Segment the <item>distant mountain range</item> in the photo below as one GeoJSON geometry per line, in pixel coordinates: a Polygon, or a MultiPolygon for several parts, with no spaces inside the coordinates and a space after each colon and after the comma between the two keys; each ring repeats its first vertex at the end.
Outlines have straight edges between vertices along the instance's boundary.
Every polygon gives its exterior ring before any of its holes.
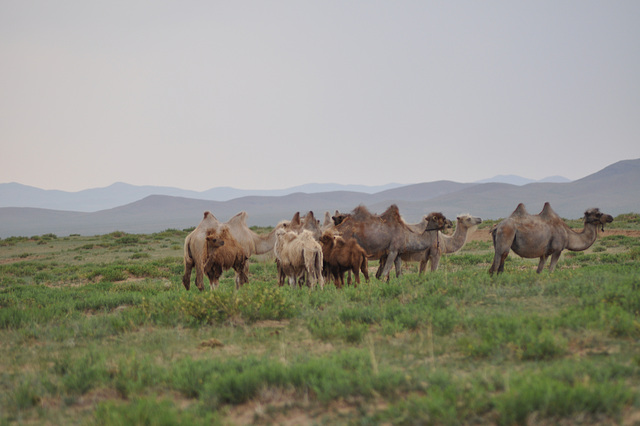
{"type": "MultiPolygon", "coordinates": [[[[96,235],[118,230],[133,233],[157,232],[170,228],[184,229],[199,224],[204,211],[209,210],[219,219],[225,221],[240,211],[247,211],[249,225],[267,226],[276,224],[283,219],[290,219],[297,210],[304,214],[311,209],[321,221],[325,211],[349,211],[362,203],[375,212],[381,212],[394,202],[398,205],[403,216],[409,222],[417,222],[421,216],[432,211],[440,211],[450,218],[465,212],[487,219],[496,219],[508,216],[519,202],[524,202],[530,212],[538,212],[547,200],[562,217],[577,218],[589,207],[600,207],[602,211],[614,215],[640,211],[640,159],[620,161],[584,178],[574,181],[555,177],[552,182],[514,183],[489,182],[463,183],[441,181],[408,185],[391,184],[383,187],[371,187],[311,184],[279,191],[244,191],[242,196],[232,188],[215,188],[205,192],[186,191],[174,188],[140,187],[120,183],[104,188],[76,192],[48,191],[13,183],[0,185],[0,199],[4,207],[0,207],[0,239],[12,236],[29,236],[53,233],[62,236],[71,234],[96,235]],[[68,211],[73,202],[79,203],[83,198],[85,207],[107,205],[113,206],[95,211],[68,211]],[[28,202],[35,203],[39,196],[40,202],[59,203],[57,208],[25,207],[28,202]],[[113,207],[122,197],[129,197],[133,201],[113,207]],[[7,200],[12,200],[13,206],[7,206],[7,200]],[[208,198],[219,197],[215,202],[208,198]]],[[[499,176],[494,179],[517,182],[512,176],[499,176]]]]}
{"type": "MultiPolygon", "coordinates": [[[[377,186],[329,184],[312,183],[276,190],[246,190],[227,187],[217,187],[201,192],[181,189],[172,187],[152,186],[137,186],[119,182],[106,187],[89,189],[76,192],[71,192],[56,190],[46,190],[17,183],[8,183],[0,184],[0,207],[26,207],[83,212],[95,212],[128,204],[152,195],[162,195],[212,201],[227,201],[243,197],[253,196],[276,197],[299,193],[313,194],[327,192],[345,191],[372,194],[405,186],[412,186],[393,183],[377,186]]],[[[515,185],[523,185],[534,181],[523,177],[512,175],[500,175],[476,183],[492,182],[509,183],[515,185]]],[[[564,177],[550,177],[540,181],[570,182],[564,177]]]]}

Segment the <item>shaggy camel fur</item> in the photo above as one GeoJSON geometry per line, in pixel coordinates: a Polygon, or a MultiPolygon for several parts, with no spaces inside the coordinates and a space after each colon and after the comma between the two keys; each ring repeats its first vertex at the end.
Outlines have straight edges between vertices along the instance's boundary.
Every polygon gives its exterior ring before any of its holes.
{"type": "Polygon", "coordinates": [[[588,209],[584,215],[584,228],[579,232],[572,230],[553,210],[548,201],[541,212],[536,215],[529,214],[526,210],[524,204],[520,203],[510,216],[499,223],[491,230],[495,252],[493,263],[489,270],[490,274],[504,272],[504,263],[509,253],[510,249],[520,256],[526,258],[540,258],[537,270],[538,274],[543,270],[547,257],[551,256],[549,271],[553,271],[563,250],[582,251],[590,247],[596,240],[599,228],[604,232],[604,225],[613,221],[613,216],[603,213],[597,208],[588,209]]]}
{"type": "MultiPolygon", "coordinates": [[[[380,274],[388,280],[390,271],[396,262],[397,257],[403,253],[423,251],[431,245],[433,237],[428,232],[443,229],[448,222],[445,216],[440,213],[432,213],[428,216],[428,220],[422,233],[417,233],[411,230],[401,217],[397,205],[392,205],[381,215],[372,214],[363,206],[359,206],[335,228],[345,238],[354,238],[365,250],[369,258],[379,259],[386,255],[386,260],[380,274]]],[[[401,275],[399,266],[396,270],[396,276],[401,275]]]]}
{"type": "Polygon", "coordinates": [[[474,231],[477,226],[482,223],[482,219],[478,217],[474,217],[468,214],[462,214],[457,217],[456,223],[457,223],[454,233],[450,236],[438,231],[431,246],[422,252],[412,253],[405,253],[400,256],[403,261],[407,261],[420,262],[419,267],[419,275],[425,272],[428,262],[431,262],[431,271],[433,272],[437,270],[439,263],[442,254],[449,254],[457,252],[463,247],[466,242],[467,236],[474,231]]]}
{"type": "Polygon", "coordinates": [[[242,248],[232,236],[227,226],[221,226],[217,229],[209,230],[206,237],[206,245],[204,270],[210,281],[210,289],[217,289],[219,284],[219,279],[224,271],[233,268],[235,272],[235,285],[236,291],[241,286],[248,282],[248,277],[246,271],[246,265],[248,258],[242,248]]]}
{"type": "Polygon", "coordinates": [[[320,239],[322,247],[324,263],[323,274],[327,280],[332,277],[337,288],[342,288],[344,284],[344,273],[349,271],[348,280],[348,284],[351,285],[351,272],[354,272],[356,285],[360,283],[359,271],[361,271],[367,281],[369,281],[368,268],[368,263],[365,250],[353,238],[346,240],[340,236],[330,231],[325,231],[320,239]]]}
{"type": "MultiPolygon", "coordinates": [[[[302,220],[300,217],[300,213],[296,211],[291,221],[282,221],[278,226],[288,231],[292,231],[298,233],[298,234],[305,230],[310,231],[312,234],[315,240],[319,240],[322,233],[321,227],[319,221],[315,217],[313,211],[309,211],[302,220]]],[[[279,260],[276,258],[277,271],[278,277],[278,284],[283,287],[286,276],[281,267],[279,260]]],[[[306,273],[301,279],[301,284],[305,283],[307,279],[306,273]]]]}
{"type": "Polygon", "coordinates": [[[256,254],[263,254],[272,250],[275,243],[275,229],[267,235],[259,235],[251,230],[246,224],[247,212],[241,212],[237,214],[225,223],[220,222],[211,212],[206,211],[202,220],[194,230],[185,238],[184,251],[184,266],[183,285],[188,291],[190,287],[191,270],[195,267],[196,271],[196,284],[198,288],[202,288],[203,277],[204,273],[203,268],[205,260],[204,256],[205,240],[208,230],[212,229],[216,229],[223,224],[229,227],[231,234],[242,248],[247,257],[256,254]]]}
{"type": "Polygon", "coordinates": [[[324,281],[322,274],[323,257],[322,253],[322,249],[318,242],[314,239],[313,235],[308,229],[298,233],[280,228],[276,231],[276,241],[274,250],[279,266],[282,270],[284,275],[288,277],[289,283],[292,288],[296,286],[298,279],[306,273],[308,275],[310,286],[313,287],[317,281],[323,289],[324,281]]]}

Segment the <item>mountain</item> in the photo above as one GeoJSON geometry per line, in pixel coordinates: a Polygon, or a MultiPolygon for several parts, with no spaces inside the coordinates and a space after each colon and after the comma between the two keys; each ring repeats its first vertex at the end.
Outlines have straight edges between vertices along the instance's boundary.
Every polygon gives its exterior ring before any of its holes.
{"type": "Polygon", "coordinates": [[[477,181],[475,183],[506,183],[519,186],[525,185],[531,183],[540,182],[563,183],[570,182],[570,180],[564,177],[560,176],[551,176],[537,181],[519,176],[515,175],[497,175],[491,178],[477,181]]]}
{"type": "Polygon", "coordinates": [[[71,192],[56,190],[46,190],[16,183],[10,183],[0,184],[0,207],[27,207],[84,212],[95,212],[131,203],[152,195],[162,195],[207,200],[224,201],[247,196],[283,196],[298,192],[313,193],[337,191],[346,191],[361,192],[371,194],[390,189],[401,187],[403,185],[394,183],[378,186],[327,184],[312,183],[279,190],[245,190],[227,187],[217,187],[202,192],[186,190],[171,187],[153,186],[137,186],[119,182],[106,187],[89,189],[76,192],[71,192]]]}
{"type": "Polygon", "coordinates": [[[580,218],[588,207],[598,207],[604,212],[615,216],[623,213],[640,212],[640,159],[618,162],[576,181],[559,183],[537,182],[520,186],[504,183],[461,183],[441,181],[402,186],[373,193],[350,191],[336,191],[311,193],[297,192],[280,196],[247,196],[224,201],[215,201],[168,195],[152,195],[121,206],[94,212],[63,211],[50,209],[5,207],[0,209],[0,238],[11,236],[30,236],[51,233],[62,236],[71,234],[96,235],[119,230],[132,233],[150,233],[172,228],[182,229],[195,226],[200,222],[204,211],[211,210],[218,219],[225,221],[240,211],[247,211],[249,225],[267,226],[276,224],[283,219],[290,219],[297,210],[304,214],[311,209],[321,221],[326,211],[349,211],[361,204],[378,213],[383,211],[392,203],[397,203],[403,216],[408,222],[417,222],[421,216],[432,211],[440,211],[450,218],[465,212],[487,219],[496,219],[508,216],[521,201],[531,213],[539,211],[547,200],[557,213],[566,218],[580,218]]]}

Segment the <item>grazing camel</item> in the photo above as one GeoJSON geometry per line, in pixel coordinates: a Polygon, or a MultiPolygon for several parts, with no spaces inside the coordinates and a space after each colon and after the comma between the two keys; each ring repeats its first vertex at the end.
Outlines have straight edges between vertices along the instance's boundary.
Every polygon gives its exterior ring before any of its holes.
{"type": "Polygon", "coordinates": [[[337,288],[343,287],[344,283],[344,273],[349,271],[348,280],[349,285],[352,283],[351,278],[351,272],[354,272],[356,285],[360,283],[359,271],[361,271],[367,281],[369,281],[367,256],[363,248],[352,238],[346,240],[340,236],[330,231],[325,231],[320,239],[323,252],[323,274],[327,280],[332,277],[337,288]]]}
{"type": "MultiPolygon", "coordinates": [[[[387,256],[380,276],[385,276],[388,281],[390,271],[396,261],[397,257],[403,253],[423,251],[432,244],[432,237],[428,232],[442,229],[450,222],[440,213],[432,213],[428,216],[428,220],[422,233],[413,232],[401,218],[398,207],[394,203],[382,215],[371,214],[364,206],[359,206],[338,225],[336,229],[345,239],[354,238],[365,250],[369,258],[380,259],[383,255],[387,256]]],[[[400,275],[399,268],[396,268],[396,276],[400,275]]]]}
{"type": "Polygon", "coordinates": [[[204,271],[209,278],[211,290],[218,288],[220,277],[224,271],[233,268],[235,272],[235,285],[236,291],[241,286],[248,282],[248,277],[246,271],[246,265],[248,258],[242,248],[232,236],[227,226],[221,226],[216,229],[212,229],[207,232],[204,271]]]}
{"type": "Polygon", "coordinates": [[[489,271],[491,275],[495,272],[500,273],[504,271],[504,263],[509,253],[510,249],[520,256],[526,258],[540,258],[537,270],[538,274],[543,270],[547,257],[551,256],[549,271],[553,271],[563,250],[580,251],[586,250],[595,242],[599,228],[604,232],[604,225],[613,221],[613,216],[603,213],[597,208],[588,209],[584,215],[584,228],[579,232],[572,230],[553,210],[548,201],[541,212],[536,215],[529,214],[526,210],[524,204],[520,203],[511,215],[499,223],[491,230],[495,252],[493,263],[489,271]]]}
{"type": "Polygon", "coordinates": [[[291,287],[295,287],[299,278],[306,274],[308,275],[310,285],[312,289],[317,281],[322,289],[325,283],[322,274],[323,256],[322,249],[318,242],[315,240],[311,231],[304,230],[300,233],[279,228],[276,232],[276,242],[274,247],[274,251],[279,267],[288,279],[291,287]]]}
{"type": "Polygon", "coordinates": [[[220,222],[211,212],[206,211],[201,222],[198,225],[185,239],[184,250],[184,266],[183,285],[188,291],[190,288],[190,281],[192,269],[196,267],[196,284],[198,288],[202,288],[203,277],[204,273],[203,268],[205,262],[204,251],[206,244],[206,235],[209,229],[216,229],[223,224],[229,227],[232,236],[244,250],[246,256],[249,257],[255,254],[263,254],[272,250],[275,243],[275,229],[266,235],[259,235],[251,230],[246,224],[247,212],[241,212],[237,214],[225,223],[220,222]]]}
{"type": "MultiPolygon", "coordinates": [[[[452,236],[444,234],[440,231],[436,233],[432,233],[433,239],[431,246],[424,251],[412,253],[403,253],[400,257],[402,261],[409,262],[419,262],[419,274],[425,273],[428,262],[431,262],[431,272],[436,271],[442,254],[449,254],[457,252],[463,247],[466,242],[467,237],[483,220],[478,217],[474,217],[469,214],[462,214],[457,217],[455,230],[452,236]]],[[[429,216],[425,216],[422,222],[417,224],[409,225],[415,232],[420,232],[429,216]]]]}

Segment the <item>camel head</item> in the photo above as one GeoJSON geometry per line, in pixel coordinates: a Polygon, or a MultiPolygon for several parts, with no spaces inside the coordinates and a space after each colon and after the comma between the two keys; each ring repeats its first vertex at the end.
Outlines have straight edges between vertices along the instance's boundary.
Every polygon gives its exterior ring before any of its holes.
{"type": "Polygon", "coordinates": [[[319,240],[320,244],[324,247],[328,247],[331,248],[335,245],[336,241],[336,240],[339,236],[339,234],[335,232],[331,231],[324,231],[321,236],[319,240]]]}
{"type": "Polygon", "coordinates": [[[482,219],[478,217],[474,217],[469,214],[462,214],[457,217],[457,223],[469,228],[476,226],[482,223],[482,219]]]}
{"type": "Polygon", "coordinates": [[[451,228],[453,226],[451,221],[446,218],[442,213],[438,212],[433,212],[428,215],[424,218],[427,222],[427,226],[425,231],[436,230],[442,230],[447,227],[451,228]]]}
{"type": "Polygon", "coordinates": [[[592,208],[585,211],[584,220],[585,224],[594,224],[597,228],[598,224],[603,232],[604,230],[604,224],[613,222],[613,218],[611,215],[600,212],[599,208],[592,208]]]}
{"type": "Polygon", "coordinates": [[[206,239],[207,243],[207,247],[210,251],[211,250],[218,248],[224,245],[224,240],[215,237],[215,235],[207,235],[206,239]]]}
{"type": "Polygon", "coordinates": [[[336,226],[340,225],[343,222],[349,217],[349,214],[343,213],[338,213],[340,212],[336,210],[335,215],[331,217],[335,225],[336,226]]]}

